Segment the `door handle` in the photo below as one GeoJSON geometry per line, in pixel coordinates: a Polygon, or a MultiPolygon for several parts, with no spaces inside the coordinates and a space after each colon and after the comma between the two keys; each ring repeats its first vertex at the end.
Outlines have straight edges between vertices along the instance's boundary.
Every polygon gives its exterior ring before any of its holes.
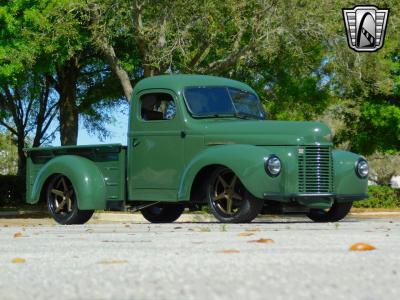
{"type": "Polygon", "coordinates": [[[139,145],[140,144],[140,140],[134,138],[133,140],[132,138],[132,147],[135,147],[139,145]]]}

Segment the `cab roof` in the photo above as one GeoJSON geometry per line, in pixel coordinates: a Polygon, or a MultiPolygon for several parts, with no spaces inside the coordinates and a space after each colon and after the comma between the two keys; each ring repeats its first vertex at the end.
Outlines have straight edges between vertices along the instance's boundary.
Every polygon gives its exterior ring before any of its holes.
{"type": "Polygon", "coordinates": [[[179,95],[186,87],[201,86],[226,86],[235,88],[255,93],[253,89],[246,84],[238,81],[225,78],[221,77],[204,75],[160,75],[146,78],[138,82],[135,86],[133,92],[134,95],[144,90],[151,89],[168,89],[173,91],[179,95]]]}

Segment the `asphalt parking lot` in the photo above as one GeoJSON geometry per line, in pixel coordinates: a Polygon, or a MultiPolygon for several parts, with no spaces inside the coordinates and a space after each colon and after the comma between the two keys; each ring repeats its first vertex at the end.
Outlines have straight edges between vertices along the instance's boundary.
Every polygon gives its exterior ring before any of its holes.
{"type": "Polygon", "coordinates": [[[171,224],[151,224],[139,221],[131,222],[116,222],[98,221],[82,226],[60,226],[47,219],[34,219],[21,222],[11,219],[0,219],[0,299],[223,299],[396,299],[400,298],[400,217],[351,217],[339,223],[316,224],[303,217],[276,217],[257,221],[250,224],[225,225],[212,222],[179,222],[171,224]],[[348,251],[352,244],[359,242],[367,243],[377,249],[369,251],[348,251]]]}

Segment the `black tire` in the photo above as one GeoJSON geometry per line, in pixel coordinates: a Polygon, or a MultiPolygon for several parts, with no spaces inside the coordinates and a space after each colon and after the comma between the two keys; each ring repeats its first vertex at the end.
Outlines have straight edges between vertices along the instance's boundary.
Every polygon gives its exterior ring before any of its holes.
{"type": "Polygon", "coordinates": [[[156,204],[146,208],[142,209],[141,212],[144,218],[148,221],[152,223],[170,223],[176,221],[180,217],[184,210],[184,206],[182,204],[170,203],[163,203],[161,204],[156,204]]]}
{"type": "Polygon", "coordinates": [[[334,202],[334,203],[331,208],[327,210],[319,209],[311,209],[310,211],[307,215],[309,218],[315,222],[336,222],[346,217],[346,216],[349,212],[350,211],[352,206],[352,202],[346,202],[342,203],[334,202]]]}
{"type": "Polygon", "coordinates": [[[250,223],[261,212],[264,202],[263,200],[257,198],[250,194],[234,173],[229,168],[223,167],[217,167],[212,173],[207,185],[207,198],[210,210],[216,219],[224,223],[250,223]]]}
{"type": "Polygon", "coordinates": [[[53,177],[48,184],[46,190],[46,197],[48,209],[54,220],[59,224],[66,225],[83,224],[90,220],[95,210],[78,210],[78,203],[75,191],[73,186],[69,179],[65,176],[60,174],[53,177]]]}

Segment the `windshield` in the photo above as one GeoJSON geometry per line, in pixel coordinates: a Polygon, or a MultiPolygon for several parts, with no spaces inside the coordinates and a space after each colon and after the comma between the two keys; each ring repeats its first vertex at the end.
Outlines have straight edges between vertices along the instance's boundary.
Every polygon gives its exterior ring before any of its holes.
{"type": "Polygon", "coordinates": [[[190,87],[185,89],[184,96],[189,110],[194,117],[227,117],[231,116],[240,117],[247,117],[259,119],[265,119],[265,113],[259,100],[255,94],[245,91],[233,88],[225,87],[190,87]]]}

